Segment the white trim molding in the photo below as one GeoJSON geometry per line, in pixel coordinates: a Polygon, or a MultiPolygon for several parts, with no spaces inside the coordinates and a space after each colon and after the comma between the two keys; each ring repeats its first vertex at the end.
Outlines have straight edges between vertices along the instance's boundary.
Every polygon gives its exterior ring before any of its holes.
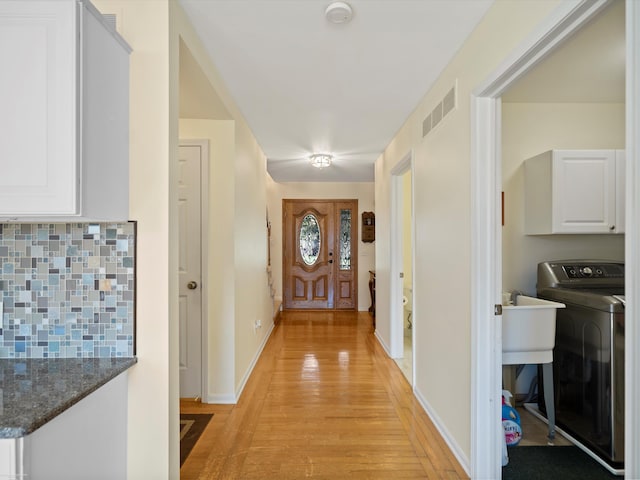
{"type": "Polygon", "coordinates": [[[391,169],[391,189],[390,196],[391,213],[390,292],[390,346],[391,358],[402,358],[404,354],[404,311],[402,303],[404,282],[403,277],[403,234],[404,234],[402,213],[404,208],[403,187],[402,176],[407,172],[413,173],[413,150],[411,150],[391,169]]]}
{"type": "Polygon", "coordinates": [[[247,382],[253,371],[257,362],[259,359],[275,327],[275,323],[271,322],[269,329],[259,347],[241,381],[236,390],[235,396],[237,401],[240,397],[245,387],[247,382]]]}
{"type": "Polygon", "coordinates": [[[470,475],[469,458],[465,455],[464,451],[456,441],[453,435],[448,430],[443,422],[418,389],[414,389],[414,394],[416,398],[425,411],[427,415],[430,419],[451,451],[467,474],[472,478],[476,478],[470,475]]]}
{"type": "Polygon", "coordinates": [[[494,197],[498,187],[496,156],[497,143],[494,129],[497,122],[498,101],[494,98],[472,97],[472,156],[477,161],[472,161],[472,237],[472,267],[471,298],[472,331],[471,420],[471,479],[501,479],[501,445],[499,441],[502,435],[500,394],[501,384],[500,368],[501,364],[501,317],[494,315],[494,305],[500,301],[496,299],[500,278],[496,270],[496,264],[502,260],[496,251],[501,239],[496,238],[496,228],[498,203],[494,197]]]}
{"type": "Polygon", "coordinates": [[[627,300],[625,315],[625,478],[634,479],[640,478],[640,413],[637,408],[640,403],[640,327],[638,323],[640,316],[638,305],[640,301],[640,224],[638,220],[640,213],[640,169],[638,164],[640,152],[640,60],[640,3],[636,0],[626,0],[626,153],[626,218],[625,251],[625,292],[627,300]]]}
{"type": "Polygon", "coordinates": [[[389,358],[393,358],[391,355],[389,347],[384,341],[384,340],[377,330],[373,333],[381,346],[389,358]]]}
{"type": "Polygon", "coordinates": [[[232,394],[208,394],[204,399],[204,403],[211,404],[230,404],[232,405],[237,403],[237,397],[232,394]]]}

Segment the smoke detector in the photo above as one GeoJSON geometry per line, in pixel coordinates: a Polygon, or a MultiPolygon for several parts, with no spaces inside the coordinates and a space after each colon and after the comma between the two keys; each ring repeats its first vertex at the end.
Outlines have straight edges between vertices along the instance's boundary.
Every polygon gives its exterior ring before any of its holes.
{"type": "Polygon", "coordinates": [[[353,13],[352,9],[350,5],[344,2],[337,1],[332,3],[327,7],[325,11],[325,15],[328,21],[335,24],[342,24],[347,23],[351,20],[353,13]]]}

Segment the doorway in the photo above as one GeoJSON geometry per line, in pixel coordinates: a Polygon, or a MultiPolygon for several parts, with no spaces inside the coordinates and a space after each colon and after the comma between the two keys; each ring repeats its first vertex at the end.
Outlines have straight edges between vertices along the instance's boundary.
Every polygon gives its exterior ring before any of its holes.
{"type": "MultiPolygon", "coordinates": [[[[557,46],[592,19],[607,5],[607,1],[584,1],[579,3],[561,4],[537,33],[521,45],[472,95],[472,197],[474,201],[472,213],[474,236],[472,258],[472,440],[472,478],[500,478],[500,466],[502,435],[500,426],[501,356],[501,318],[499,308],[501,301],[502,274],[501,203],[501,97],[517,80],[557,46]]],[[[634,1],[627,1],[627,51],[626,142],[628,151],[637,152],[637,103],[639,85],[635,63],[640,12],[634,1]]],[[[639,465],[634,454],[639,430],[636,413],[627,408],[629,430],[627,436],[626,457],[630,461],[626,466],[628,478],[636,478],[639,465]]],[[[637,270],[634,246],[638,243],[637,230],[628,231],[626,239],[627,282],[632,281],[637,270]]],[[[627,366],[638,342],[637,332],[633,337],[627,337],[627,366]]],[[[636,174],[627,184],[627,198],[633,198],[638,179],[636,174]]],[[[630,387],[627,391],[627,405],[633,405],[638,395],[630,387]]],[[[627,369],[626,376],[628,388],[635,374],[627,369]]],[[[627,289],[627,297],[637,298],[637,292],[627,289]]],[[[629,214],[628,209],[634,203],[627,200],[628,219],[636,217],[629,214]]]]}
{"type": "Polygon", "coordinates": [[[413,229],[413,175],[412,154],[408,154],[392,171],[391,193],[392,197],[391,207],[392,211],[392,269],[391,278],[395,280],[392,286],[392,312],[391,321],[392,329],[391,344],[392,356],[410,384],[414,385],[414,339],[415,323],[413,285],[413,229]]]}
{"type": "Polygon", "coordinates": [[[357,253],[358,235],[357,220],[358,204],[357,200],[303,200],[283,199],[283,309],[357,309],[357,280],[358,276],[357,253]]]}
{"type": "Polygon", "coordinates": [[[179,289],[179,350],[180,398],[202,398],[206,375],[205,367],[206,349],[205,336],[206,300],[203,294],[203,286],[205,275],[202,268],[206,243],[203,239],[203,233],[206,232],[203,213],[206,209],[207,185],[208,145],[206,141],[181,141],[179,149],[178,188],[178,267],[179,289]]]}

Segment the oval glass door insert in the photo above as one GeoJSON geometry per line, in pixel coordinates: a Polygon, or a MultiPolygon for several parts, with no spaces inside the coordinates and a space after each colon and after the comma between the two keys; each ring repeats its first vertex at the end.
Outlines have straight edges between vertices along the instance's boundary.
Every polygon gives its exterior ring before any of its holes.
{"type": "Polygon", "coordinates": [[[302,258],[305,264],[310,266],[316,263],[320,253],[321,241],[320,228],[316,217],[312,214],[307,214],[303,219],[300,227],[299,242],[299,247],[302,258]]]}

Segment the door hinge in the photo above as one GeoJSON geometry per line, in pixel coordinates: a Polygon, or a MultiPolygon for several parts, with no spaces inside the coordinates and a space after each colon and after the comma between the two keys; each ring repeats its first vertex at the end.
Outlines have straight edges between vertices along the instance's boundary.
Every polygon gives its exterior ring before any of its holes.
{"type": "Polygon", "coordinates": [[[495,304],[494,307],[494,315],[502,315],[502,305],[500,304],[495,304]]]}

